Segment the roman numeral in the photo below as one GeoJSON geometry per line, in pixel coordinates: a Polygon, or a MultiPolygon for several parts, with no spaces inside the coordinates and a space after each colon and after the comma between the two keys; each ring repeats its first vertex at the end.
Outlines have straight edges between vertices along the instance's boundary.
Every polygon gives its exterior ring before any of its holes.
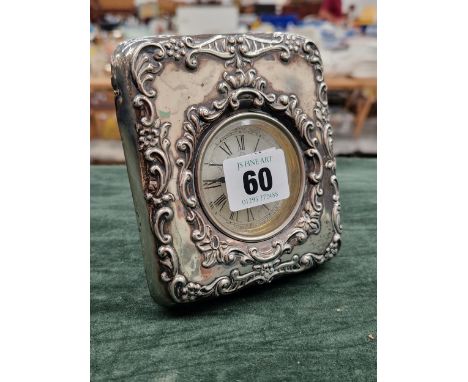
{"type": "Polygon", "coordinates": [[[239,212],[237,211],[235,212],[231,212],[230,216],[230,220],[234,220],[238,221],[238,216],[239,212]]]}
{"type": "Polygon", "coordinates": [[[222,206],[220,208],[220,212],[222,210],[225,205],[227,201],[227,198],[225,194],[223,193],[222,195],[217,198],[214,202],[214,205],[218,206],[222,206]]]}
{"type": "Polygon", "coordinates": [[[228,156],[232,155],[232,152],[228,145],[227,146],[226,142],[224,142],[219,146],[228,156]]]}
{"type": "Polygon", "coordinates": [[[262,206],[269,211],[271,209],[269,207],[264,204],[262,206]]]}
{"type": "Polygon", "coordinates": [[[255,153],[257,150],[258,146],[260,138],[261,137],[259,137],[256,144],[254,151],[255,153]]]}
{"type": "Polygon", "coordinates": [[[246,209],[247,215],[247,220],[248,222],[252,221],[256,220],[255,219],[253,215],[253,211],[249,208],[246,209]]]}
{"type": "Polygon", "coordinates": [[[236,136],[236,138],[239,148],[239,150],[245,150],[245,146],[244,135],[240,135],[240,137],[238,136],[236,136]]]}

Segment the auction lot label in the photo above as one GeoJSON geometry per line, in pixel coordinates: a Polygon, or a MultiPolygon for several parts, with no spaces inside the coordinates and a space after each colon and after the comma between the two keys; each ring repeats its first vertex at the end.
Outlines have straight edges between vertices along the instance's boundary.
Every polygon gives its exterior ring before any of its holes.
{"type": "Polygon", "coordinates": [[[223,168],[230,210],[233,212],[281,200],[288,198],[290,194],[284,153],[282,149],[271,148],[266,150],[234,158],[230,158],[223,161],[223,168]]]}

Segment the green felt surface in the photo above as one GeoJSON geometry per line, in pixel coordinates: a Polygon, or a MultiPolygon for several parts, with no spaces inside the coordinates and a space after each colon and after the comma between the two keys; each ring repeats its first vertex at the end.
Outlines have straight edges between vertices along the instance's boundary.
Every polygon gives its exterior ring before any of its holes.
{"type": "Polygon", "coordinates": [[[340,185],[342,207],[343,239],[340,255],[315,270],[274,281],[269,286],[253,288],[234,296],[218,299],[184,311],[171,311],[152,302],[146,286],[135,216],[125,166],[91,166],[91,379],[95,381],[119,380],[128,381],[370,381],[376,380],[376,341],[369,338],[369,334],[376,336],[376,159],[338,158],[337,172],[340,185]]]}

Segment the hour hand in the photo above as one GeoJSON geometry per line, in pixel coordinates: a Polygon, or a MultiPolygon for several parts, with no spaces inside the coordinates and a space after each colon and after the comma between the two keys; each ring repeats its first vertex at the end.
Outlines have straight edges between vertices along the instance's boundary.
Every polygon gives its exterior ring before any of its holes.
{"type": "Polygon", "coordinates": [[[207,189],[211,188],[220,187],[222,183],[225,183],[225,176],[213,179],[209,179],[203,180],[203,188],[207,189]]]}

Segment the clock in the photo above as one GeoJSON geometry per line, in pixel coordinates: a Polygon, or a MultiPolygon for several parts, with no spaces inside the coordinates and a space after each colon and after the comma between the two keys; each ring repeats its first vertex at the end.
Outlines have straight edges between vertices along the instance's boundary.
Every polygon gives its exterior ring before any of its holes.
{"type": "Polygon", "coordinates": [[[249,286],[268,283],[280,276],[302,272],[335,257],[341,244],[340,200],[323,66],[316,44],[302,37],[288,33],[267,34],[212,35],[175,37],[163,36],[132,40],[119,45],[112,58],[112,81],[115,93],[117,114],[139,229],[148,286],[154,300],[164,305],[182,304],[232,293],[249,286]]]}
{"type": "Polygon", "coordinates": [[[272,237],[277,233],[289,222],[299,206],[303,191],[304,177],[304,171],[301,151],[293,136],[289,132],[287,128],[278,121],[265,114],[248,112],[237,114],[224,120],[212,130],[205,141],[200,144],[200,152],[197,159],[196,182],[198,198],[201,206],[213,225],[230,237],[245,241],[256,241],[272,237]],[[228,201],[223,163],[228,158],[237,157],[271,148],[281,148],[287,155],[286,159],[287,179],[280,180],[288,183],[290,195],[287,199],[271,202],[267,200],[260,205],[232,212],[228,201]]]}

